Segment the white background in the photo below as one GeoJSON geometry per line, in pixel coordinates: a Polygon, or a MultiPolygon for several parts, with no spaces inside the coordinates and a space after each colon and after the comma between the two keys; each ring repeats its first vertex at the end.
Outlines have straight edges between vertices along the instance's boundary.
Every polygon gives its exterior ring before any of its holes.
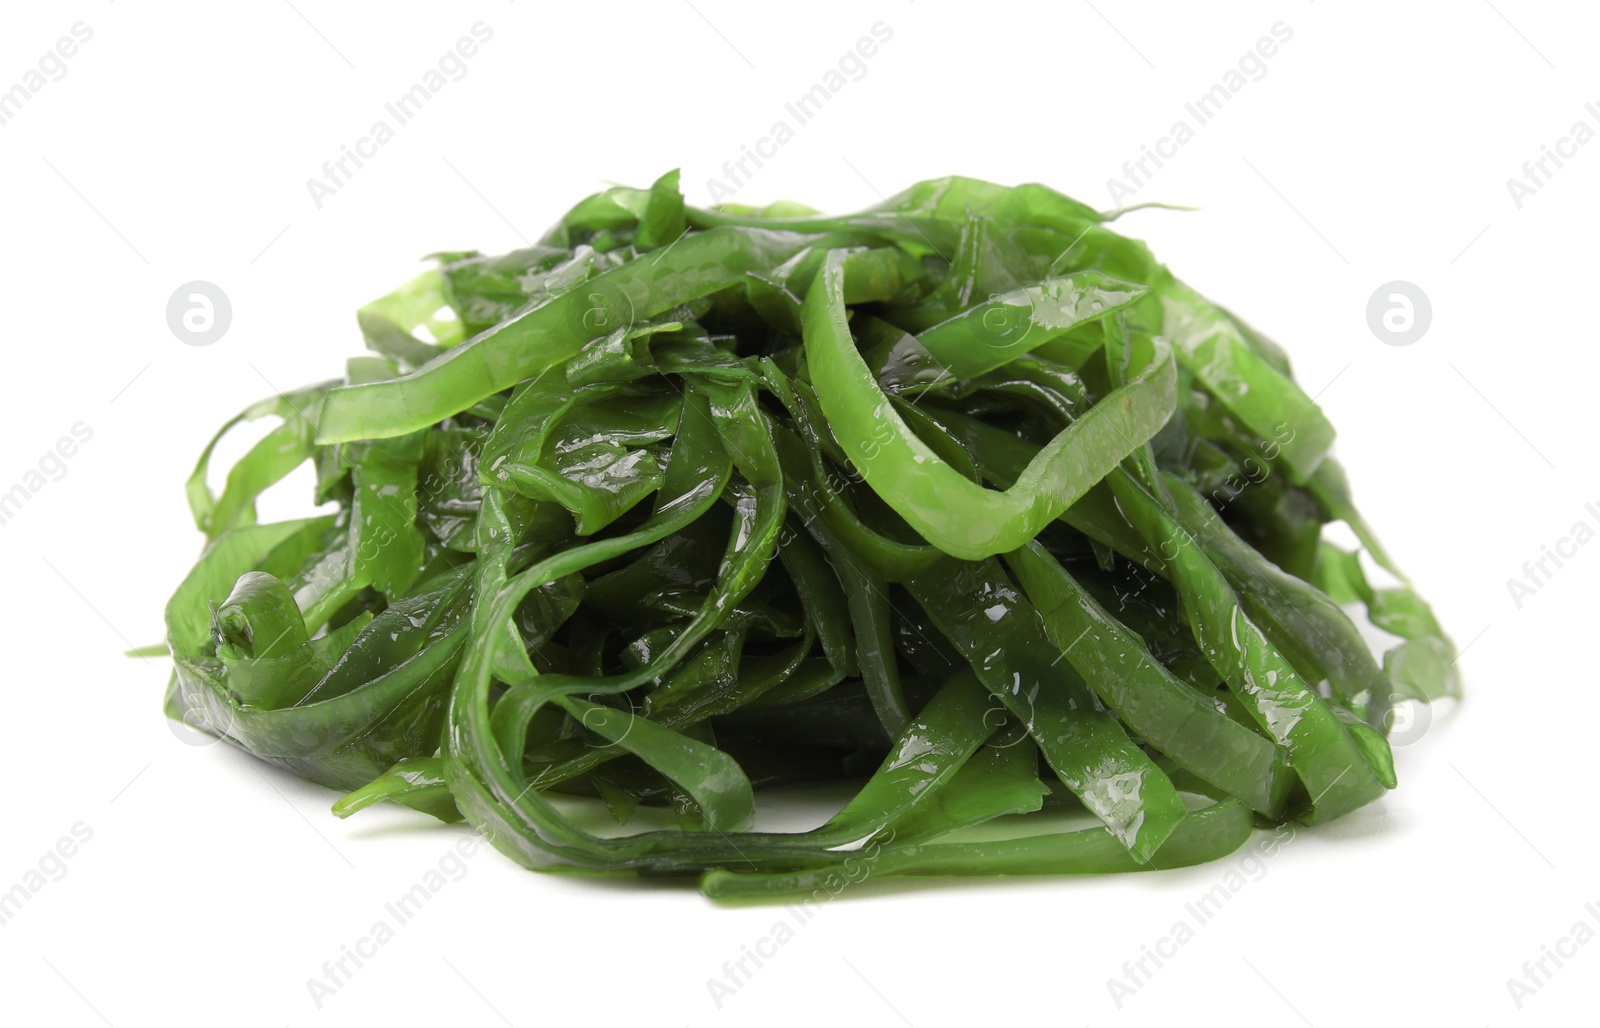
{"type": "MultiPolygon", "coordinates": [[[[19,482],[78,421],[94,436],[0,531],[6,622],[0,891],[18,882],[79,821],[93,836],[0,932],[0,1014],[8,1024],[725,1024],[1313,1024],[1572,1024],[1593,1017],[1600,944],[1587,944],[1517,1009],[1506,984],[1583,921],[1600,929],[1594,848],[1595,618],[1600,545],[1587,545],[1519,608],[1506,582],[1600,510],[1594,451],[1596,212],[1600,143],[1584,147],[1518,208],[1505,183],[1600,103],[1596,15],[1574,3],[1164,3],[745,5],[719,0],[641,4],[113,3],[7,4],[0,33],[0,90],[18,81],[79,20],[94,36],[0,131],[0,279],[5,297],[0,492],[19,482]],[[821,910],[720,1010],[705,985],[790,913],[717,907],[690,890],[602,885],[529,874],[487,849],[319,1010],[306,986],[469,831],[382,809],[342,823],[326,813],[332,794],[263,768],[229,747],[182,745],[159,714],[167,664],[119,655],[161,637],[160,607],[199,549],[181,486],[203,441],[228,415],[264,394],[334,375],[360,346],[353,309],[415,273],[432,250],[516,248],[606,181],[643,185],[680,164],[690,202],[708,203],[707,184],[880,20],[894,38],[738,195],[850,210],[936,174],[1041,181],[1108,208],[1107,183],[1280,21],[1294,38],[1137,196],[1200,207],[1198,213],[1140,212],[1121,223],[1190,281],[1280,340],[1336,426],[1359,502],[1463,647],[1468,700],[1398,754],[1401,789],[1343,822],[1300,833],[1119,1010],[1106,987],[1238,861],[1148,876],[861,887],[821,910]],[[305,184],[480,20],[494,36],[437,97],[319,210],[305,184]],[[166,327],[168,295],[194,278],[227,290],[234,322],[216,345],[185,346],[166,327]],[[1368,296],[1395,278],[1421,285],[1435,313],[1422,341],[1395,348],[1367,329],[1368,296]]],[[[309,500],[303,476],[262,510],[282,517],[309,500]]]]}

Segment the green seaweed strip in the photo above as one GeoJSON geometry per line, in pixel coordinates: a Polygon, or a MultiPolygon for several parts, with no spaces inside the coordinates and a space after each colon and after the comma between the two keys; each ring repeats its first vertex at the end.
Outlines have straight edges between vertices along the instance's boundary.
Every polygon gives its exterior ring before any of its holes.
{"type": "Polygon", "coordinates": [[[1054,771],[1140,863],[1152,857],[1182,817],[1183,805],[1170,781],[1126,734],[1118,722],[1070,668],[1061,666],[1062,653],[1047,638],[1038,614],[1004,574],[997,561],[969,563],[947,559],[908,583],[911,592],[997,700],[1026,726],[1054,771]]]}
{"type": "Polygon", "coordinates": [[[1227,717],[1207,699],[1179,680],[1149,653],[1142,640],[1108,613],[1037,543],[1007,555],[1006,560],[1042,617],[1047,634],[1066,659],[1132,731],[1198,777],[1270,818],[1282,815],[1290,781],[1283,753],[1271,742],[1227,717]]]}
{"type": "Polygon", "coordinates": [[[1178,868],[1219,859],[1239,849],[1249,838],[1253,827],[1248,807],[1231,799],[1185,816],[1160,853],[1147,863],[1137,863],[1110,831],[1102,827],[991,842],[937,843],[886,848],[833,866],[786,874],[753,874],[714,870],[701,877],[701,890],[714,899],[728,899],[825,893],[835,895],[854,882],[912,876],[924,877],[1118,873],[1178,868]]]}
{"type": "Polygon", "coordinates": [[[1312,690],[1246,614],[1235,592],[1188,532],[1128,476],[1119,474],[1110,477],[1110,487],[1120,506],[1150,548],[1164,560],[1182,597],[1194,638],[1212,664],[1272,738],[1288,749],[1290,760],[1308,793],[1309,811],[1301,817],[1309,823],[1335,817],[1370,802],[1385,790],[1360,747],[1326,702],[1312,690]]]}
{"type": "Polygon", "coordinates": [[[1170,355],[1154,343],[1138,376],[1053,439],[1003,494],[972,483],[938,457],[891,408],[856,349],[845,318],[842,291],[845,254],[831,254],[805,300],[806,348],[813,380],[819,383],[818,395],[835,435],[873,489],[929,541],[945,552],[971,561],[1012,549],[1032,538],[1165,422],[1174,408],[1174,381],[1170,355]]]}

